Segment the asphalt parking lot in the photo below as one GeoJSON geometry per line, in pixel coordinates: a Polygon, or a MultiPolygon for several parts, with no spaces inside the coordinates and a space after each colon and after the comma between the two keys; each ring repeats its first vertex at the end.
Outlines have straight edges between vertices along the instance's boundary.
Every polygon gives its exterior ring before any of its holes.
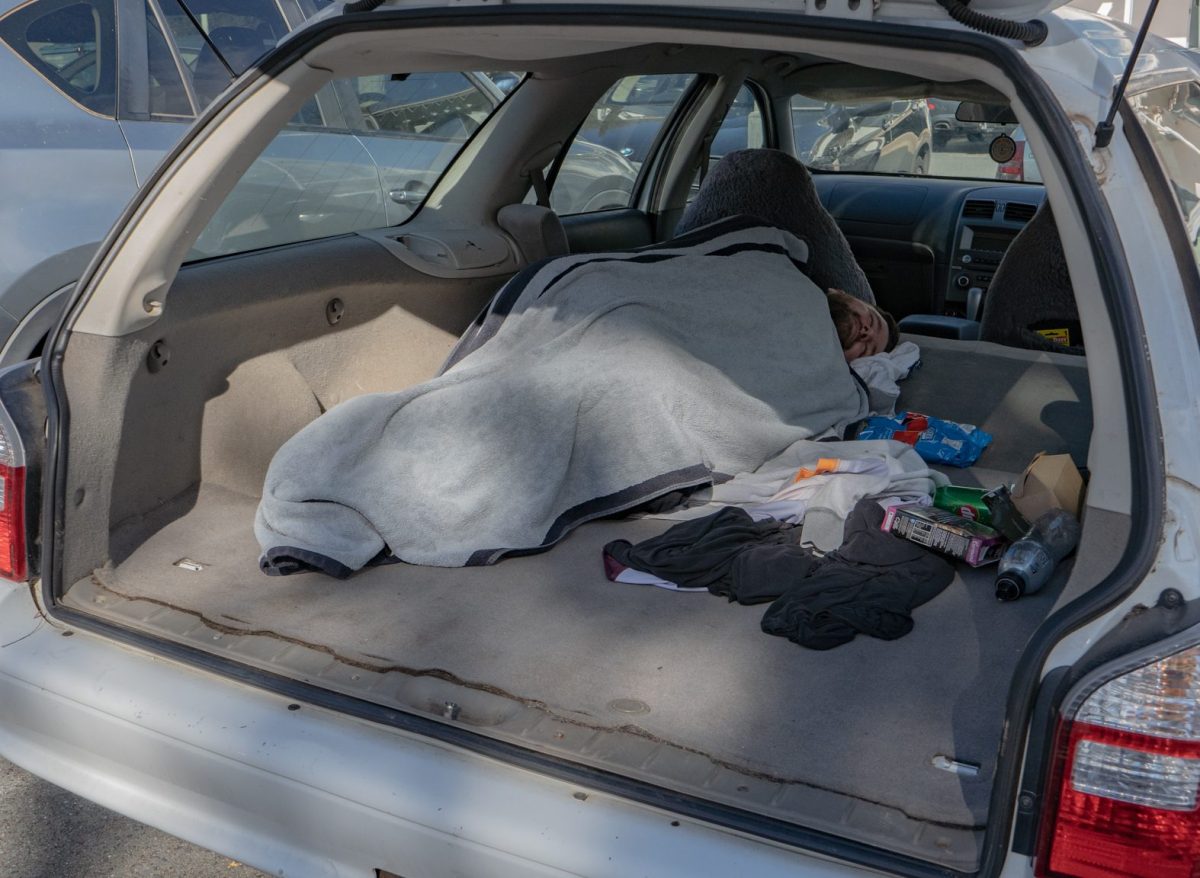
{"type": "Polygon", "coordinates": [[[8,878],[61,878],[68,875],[89,878],[267,878],[264,873],[121,816],[45,782],[6,761],[0,761],[0,870],[8,878]]]}

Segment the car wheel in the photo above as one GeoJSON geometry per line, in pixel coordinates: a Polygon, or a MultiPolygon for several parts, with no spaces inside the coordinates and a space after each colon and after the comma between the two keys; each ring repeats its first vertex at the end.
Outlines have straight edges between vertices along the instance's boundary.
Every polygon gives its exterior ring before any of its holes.
{"type": "Polygon", "coordinates": [[[603,179],[588,189],[579,200],[582,204],[579,212],[590,212],[594,211],[625,208],[629,206],[633,181],[618,177],[609,177],[603,179]]]}
{"type": "Polygon", "coordinates": [[[599,193],[587,202],[582,212],[590,212],[617,209],[622,209],[628,207],[629,193],[617,191],[599,193]]]}

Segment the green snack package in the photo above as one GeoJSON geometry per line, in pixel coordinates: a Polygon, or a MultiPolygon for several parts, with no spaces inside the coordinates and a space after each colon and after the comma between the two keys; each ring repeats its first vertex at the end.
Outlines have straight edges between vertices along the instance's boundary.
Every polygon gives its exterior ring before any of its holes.
{"type": "Polygon", "coordinates": [[[933,505],[939,508],[984,525],[992,525],[992,513],[982,498],[988,493],[987,489],[952,486],[946,486],[936,489],[933,505]]]}

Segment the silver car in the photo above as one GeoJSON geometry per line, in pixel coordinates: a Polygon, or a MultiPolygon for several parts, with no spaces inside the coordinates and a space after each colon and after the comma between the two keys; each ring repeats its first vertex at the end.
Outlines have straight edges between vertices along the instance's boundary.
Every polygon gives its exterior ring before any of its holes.
{"type": "MultiPolygon", "coordinates": [[[[95,0],[0,0],[0,193],[0,225],[6,229],[0,253],[0,367],[38,353],[69,292],[123,206],[200,113],[239,74],[327,2],[317,0],[150,0],[143,4],[95,0]]],[[[379,75],[323,88],[294,117],[287,132],[247,174],[238,196],[194,247],[195,255],[214,256],[235,249],[324,236],[360,228],[366,216],[381,225],[399,223],[413,212],[461,145],[521,76],[507,71],[491,75],[469,72],[379,75]]],[[[564,164],[554,194],[559,210],[593,209],[617,202],[631,190],[638,170],[606,147],[579,141],[564,164]]]]}

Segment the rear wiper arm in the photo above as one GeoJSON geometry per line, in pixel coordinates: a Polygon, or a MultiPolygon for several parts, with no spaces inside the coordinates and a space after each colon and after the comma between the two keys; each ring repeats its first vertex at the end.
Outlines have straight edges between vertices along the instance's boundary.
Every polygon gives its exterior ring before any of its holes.
{"type": "Polygon", "coordinates": [[[1134,43],[1131,54],[1126,64],[1122,77],[1115,90],[1112,102],[1105,119],[1096,126],[1094,149],[1106,148],[1111,142],[1114,132],[1113,122],[1135,66],[1158,4],[1158,0],[1150,0],[1149,6],[1134,43]]]}

